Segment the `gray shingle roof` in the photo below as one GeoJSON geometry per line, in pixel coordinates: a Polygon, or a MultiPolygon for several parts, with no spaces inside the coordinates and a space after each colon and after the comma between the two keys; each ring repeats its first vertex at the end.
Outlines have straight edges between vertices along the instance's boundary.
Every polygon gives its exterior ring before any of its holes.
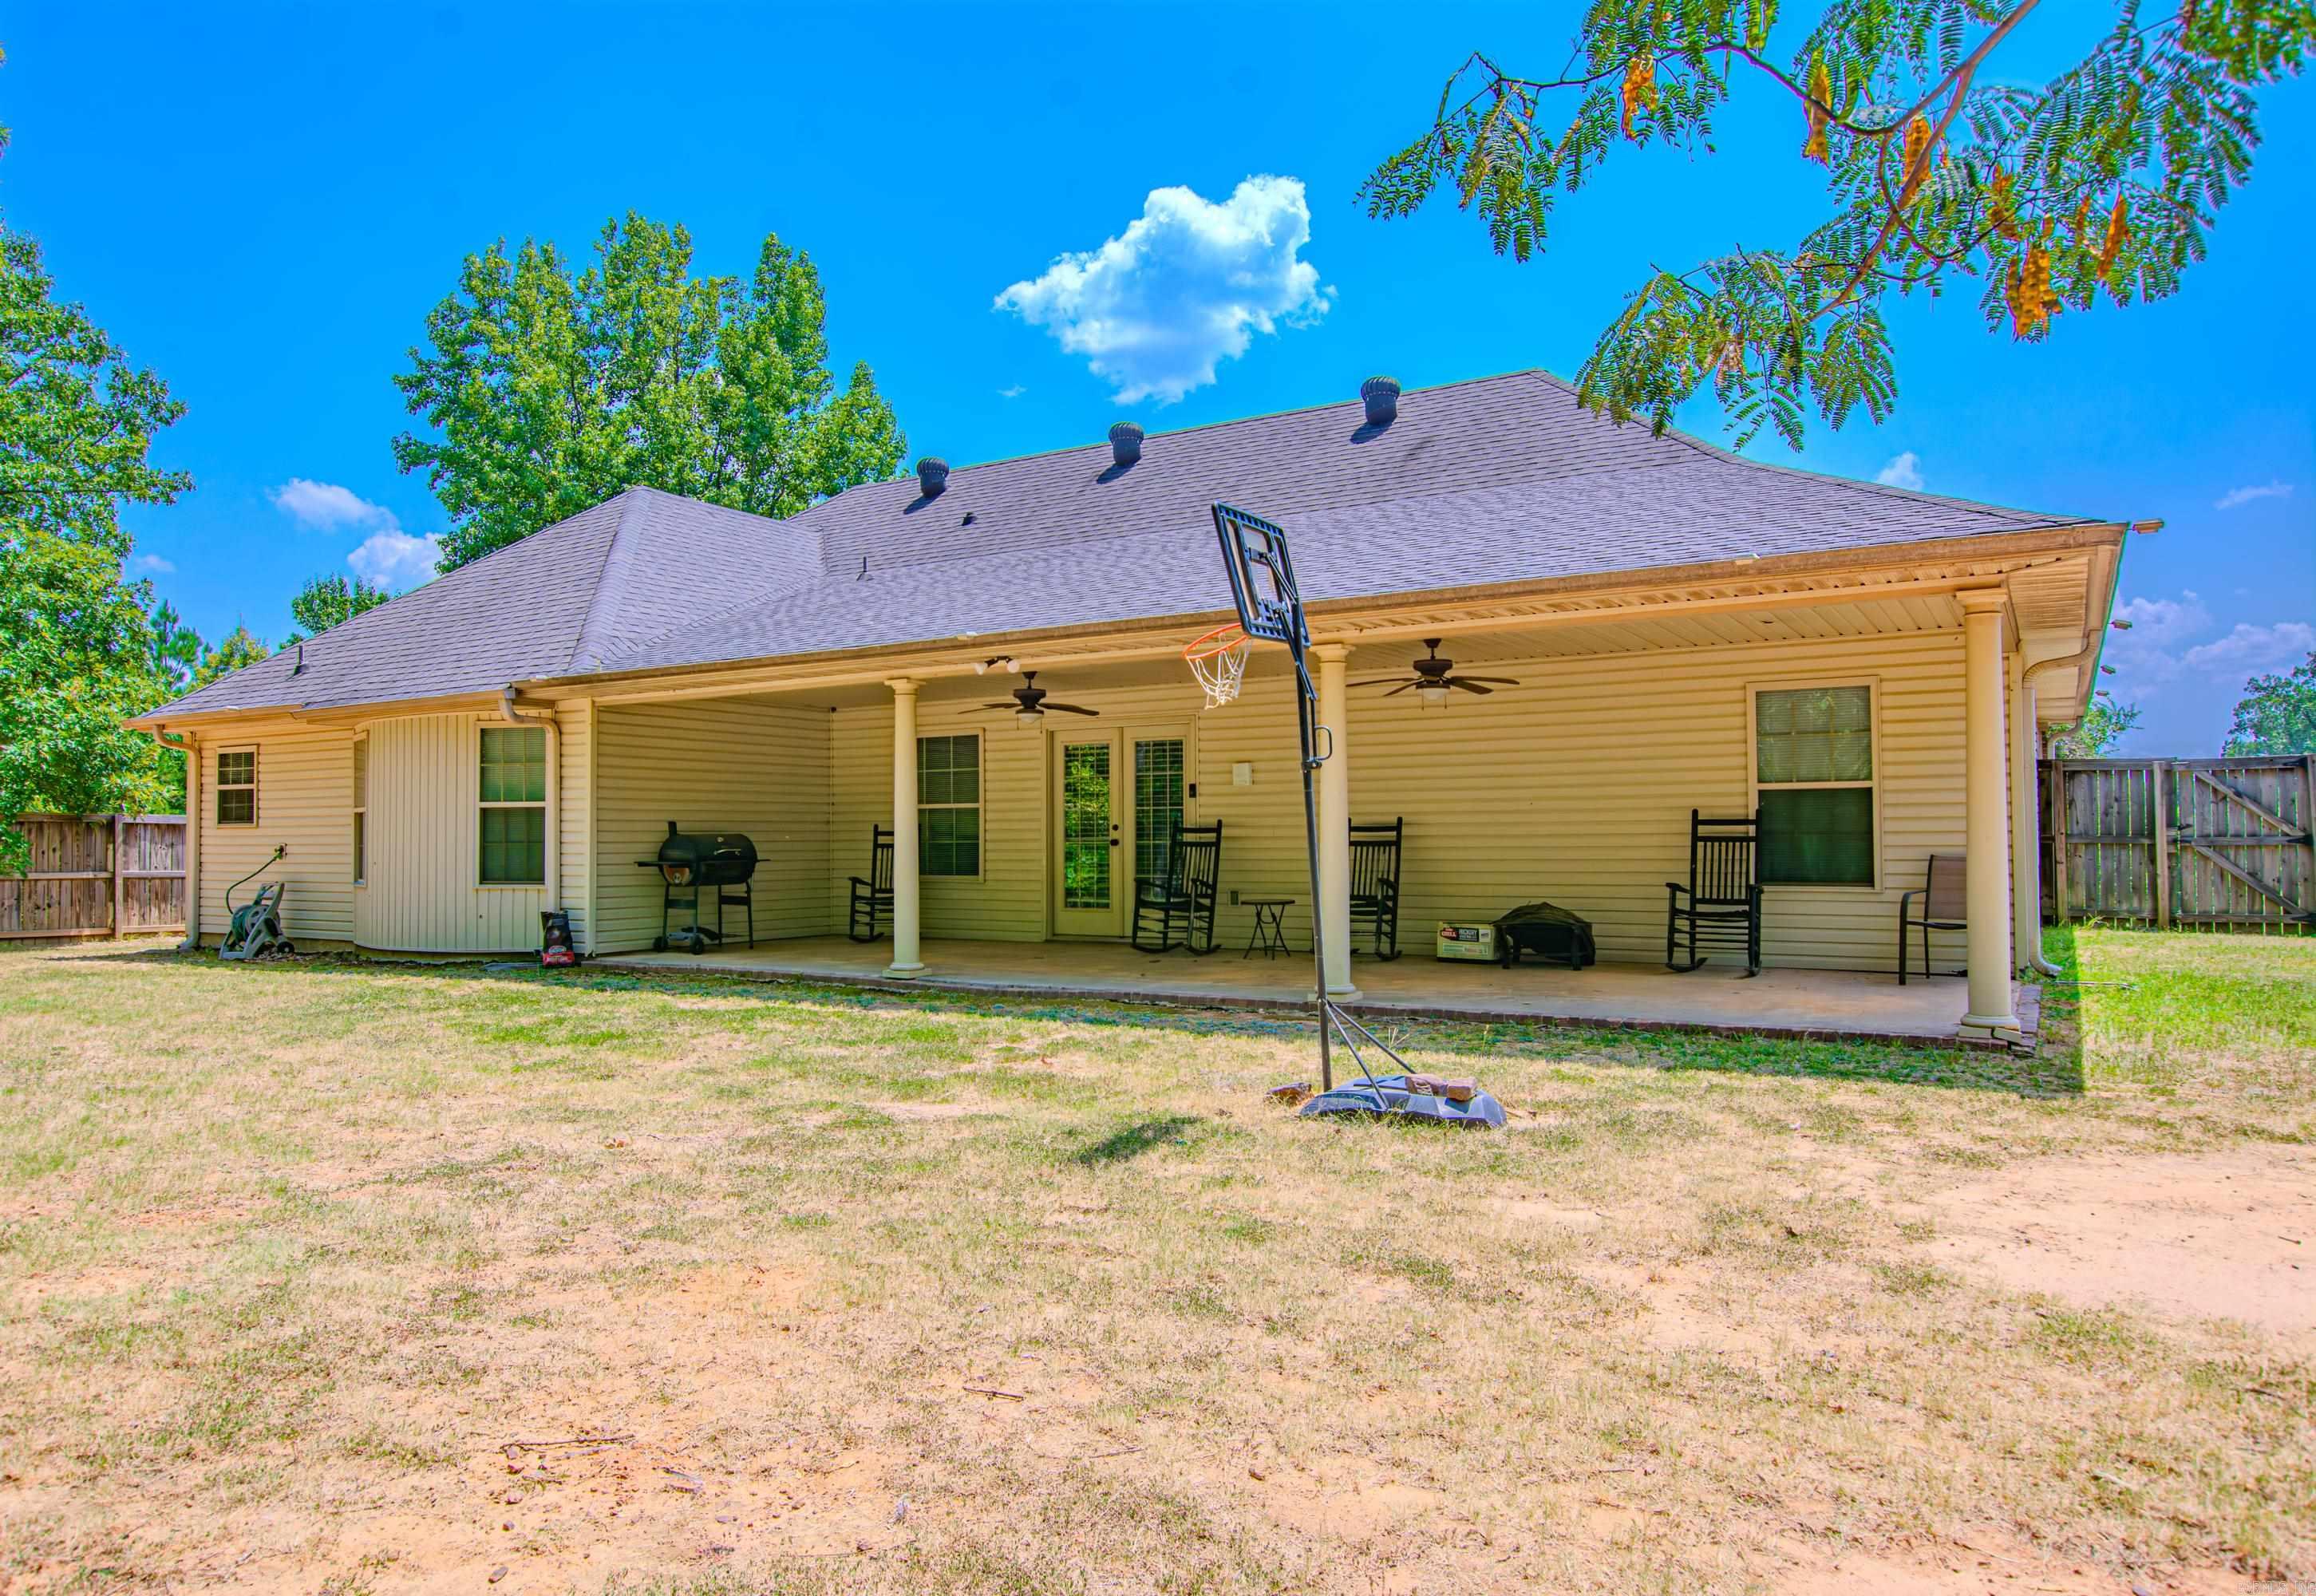
{"type": "Polygon", "coordinates": [[[1674,566],[1737,556],[1819,553],[2082,524],[2095,518],[2042,514],[1850,481],[1744,459],[1681,434],[1614,424],[1577,406],[1568,384],[1530,370],[1407,393],[1389,427],[1367,427],[1358,400],[1151,436],[1137,465],[1116,468],[1106,443],[959,468],[930,501],[913,479],[859,486],[782,522],[638,488],[512,545],[307,643],[302,673],[279,655],[190,695],[154,715],[291,705],[325,707],[494,691],[512,681],[726,662],[1213,611],[1228,606],[1207,508],[1218,497],[1281,522],[1291,532],[1306,598],[1341,599],[1674,566]]]}

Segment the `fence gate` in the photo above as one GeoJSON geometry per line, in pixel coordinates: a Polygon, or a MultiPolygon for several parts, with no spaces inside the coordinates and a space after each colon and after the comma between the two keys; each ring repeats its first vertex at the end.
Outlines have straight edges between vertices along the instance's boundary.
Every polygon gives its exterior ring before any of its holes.
{"type": "Polygon", "coordinates": [[[26,815],[15,823],[31,852],[22,876],[0,875],[0,939],[80,938],[182,932],[186,923],[185,819],[182,816],[26,815]]]}
{"type": "Polygon", "coordinates": [[[2316,847],[2312,847],[2312,822],[2316,822],[2316,755],[2287,755],[2192,760],[2078,760],[2042,762],[2040,796],[2044,914],[2049,920],[2106,918],[2168,926],[2284,931],[2316,927],[2316,847]]]}

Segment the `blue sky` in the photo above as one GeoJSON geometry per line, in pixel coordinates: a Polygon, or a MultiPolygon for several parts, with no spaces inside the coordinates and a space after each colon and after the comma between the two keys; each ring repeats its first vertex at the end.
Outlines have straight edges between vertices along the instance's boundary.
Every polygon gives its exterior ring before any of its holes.
{"type": "MultiPolygon", "coordinates": [[[[531,7],[138,7],[37,3],[11,8],[0,109],[15,138],[0,169],[0,209],[42,241],[57,281],[192,406],[156,452],[199,484],[178,505],[128,515],[157,587],[212,638],[239,620],[276,638],[305,576],[414,549],[442,520],[422,479],[396,475],[387,444],[406,421],[390,380],[467,251],[532,234],[582,251],[605,217],[631,209],[690,227],[701,271],[744,272],[767,229],[812,254],[825,276],[835,363],[868,360],[919,451],[965,462],[1094,440],[1122,415],[1157,430],[1351,396],[1363,375],[1387,370],[1412,387],[1537,364],[1570,375],[1646,266],[1797,237],[1817,196],[1791,103],[1755,88],[1724,120],[1720,158],[1623,150],[1599,183],[1561,206],[1550,253],[1525,267],[1492,256],[1475,224],[1444,207],[1408,222],[1368,222],[1353,199],[1363,174],[1421,125],[1448,68],[1476,45],[1539,73],[1559,66],[1578,6],[531,7]]],[[[2053,342],[2030,348],[1982,328],[1974,287],[1896,312],[1903,392],[1891,422],[1813,434],[1802,464],[2005,504],[2169,524],[2130,547],[2121,591],[2137,626],[2110,646],[2116,693],[2144,707],[2139,749],[2183,754],[2214,752],[2244,675],[2304,655],[2316,618],[2316,447],[2305,330],[2280,301],[2306,278],[2316,142],[2316,82],[2270,94],[2260,165],[2181,296],[2151,308],[2060,317],[2053,342]]],[[[2053,0],[1996,61],[2003,75],[2037,82],[2078,53],[2112,10],[2053,0]]],[[[1721,436],[1709,403],[1684,415],[1692,431],[1721,436]]]]}

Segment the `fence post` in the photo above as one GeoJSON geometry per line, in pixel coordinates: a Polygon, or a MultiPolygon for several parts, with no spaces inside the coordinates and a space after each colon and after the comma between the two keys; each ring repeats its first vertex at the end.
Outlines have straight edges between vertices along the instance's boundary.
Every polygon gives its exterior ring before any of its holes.
{"type": "Polygon", "coordinates": [[[2050,765],[2052,825],[2053,828],[2053,880],[2054,923],[2062,924],[2071,922],[2068,869],[2071,826],[2068,816],[2068,786],[2063,760],[2053,759],[2050,765]]]}
{"type": "Polygon", "coordinates": [[[116,941],[122,937],[125,920],[125,895],[126,882],[122,873],[126,831],[126,815],[117,812],[111,816],[111,937],[116,941]]]}
{"type": "Polygon", "coordinates": [[[2168,762],[2159,759],[2151,762],[2151,793],[2152,806],[2151,823],[2151,842],[2154,875],[2155,922],[2158,930],[2169,930],[2171,925],[2171,889],[2169,865],[2169,807],[2170,771],[2168,762]]]}

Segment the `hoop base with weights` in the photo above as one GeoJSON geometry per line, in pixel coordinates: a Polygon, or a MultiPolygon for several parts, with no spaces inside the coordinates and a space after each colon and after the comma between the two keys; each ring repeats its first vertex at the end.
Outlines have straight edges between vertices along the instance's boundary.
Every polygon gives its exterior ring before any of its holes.
{"type": "Polygon", "coordinates": [[[1247,513],[1216,503],[1212,513],[1240,621],[1208,633],[1185,649],[1185,656],[1207,691],[1210,708],[1236,698],[1251,640],[1281,643],[1288,649],[1296,687],[1297,718],[1313,903],[1313,953],[1320,1024],[1321,1092],[1299,1110],[1303,1117],[1341,1114],[1418,1118],[1442,1124],[1500,1128],[1506,1122],[1502,1107],[1491,1094],[1476,1089],[1455,1098],[1422,1088],[1435,1083],[1412,1072],[1403,1057],[1328,997],[1324,955],[1315,771],[1333,753],[1333,732],[1317,719],[1318,693],[1306,667],[1309,632],[1283,529],[1247,513]],[[1359,1067],[1358,1080],[1338,1091],[1332,1082],[1332,1045],[1339,1039],[1359,1067]],[[1368,1066],[1362,1041],[1390,1059],[1400,1073],[1377,1077],[1368,1066]]]}

